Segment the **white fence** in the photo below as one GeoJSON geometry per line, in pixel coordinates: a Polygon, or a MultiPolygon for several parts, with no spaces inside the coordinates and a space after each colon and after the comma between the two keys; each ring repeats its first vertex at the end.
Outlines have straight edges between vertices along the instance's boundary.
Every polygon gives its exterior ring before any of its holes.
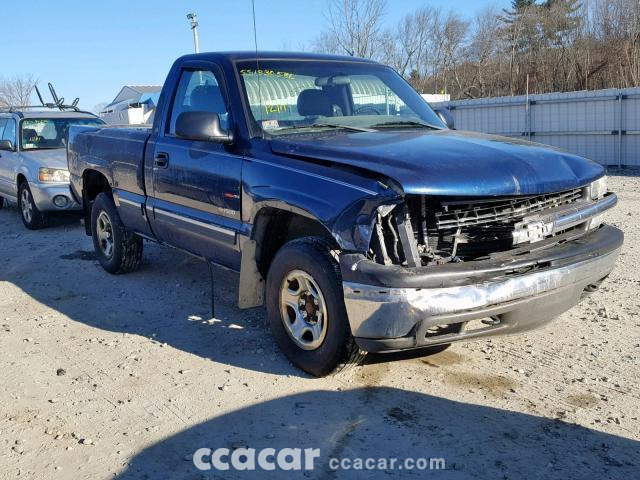
{"type": "Polygon", "coordinates": [[[554,146],[609,166],[640,166],[640,88],[572,92],[522,96],[474,99],[435,103],[430,104],[436,108],[449,108],[457,129],[483,132],[528,139],[537,142],[554,146]]]}

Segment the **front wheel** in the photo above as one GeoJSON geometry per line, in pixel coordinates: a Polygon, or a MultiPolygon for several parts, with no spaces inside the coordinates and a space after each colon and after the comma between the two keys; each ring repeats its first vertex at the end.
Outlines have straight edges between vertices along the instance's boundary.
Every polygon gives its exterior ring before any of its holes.
{"type": "Polygon", "coordinates": [[[47,216],[38,209],[34,201],[33,196],[27,181],[23,179],[18,188],[18,206],[23,223],[27,229],[36,230],[44,227],[47,223],[47,216]]]}
{"type": "Polygon", "coordinates": [[[100,193],[95,199],[91,212],[91,224],[93,241],[98,260],[104,269],[110,273],[115,274],[129,273],[138,269],[142,261],[143,247],[143,239],[125,228],[119,217],[112,197],[106,193],[100,193]]]}
{"type": "Polygon", "coordinates": [[[279,347],[293,364],[306,372],[319,377],[338,371],[347,366],[358,362],[364,354],[357,346],[350,330],[342,289],[342,280],[338,264],[331,254],[332,248],[326,240],[314,236],[290,241],[280,249],[270,267],[267,278],[267,313],[272,333],[279,347]]]}

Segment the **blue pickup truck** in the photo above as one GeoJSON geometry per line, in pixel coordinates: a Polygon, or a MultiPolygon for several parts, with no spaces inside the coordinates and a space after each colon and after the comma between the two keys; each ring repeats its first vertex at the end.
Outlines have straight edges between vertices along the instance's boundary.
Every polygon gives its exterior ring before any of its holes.
{"type": "Polygon", "coordinates": [[[455,131],[447,111],[434,111],[395,71],[377,63],[357,58],[306,54],[233,52],[190,55],[179,58],[170,69],[150,128],[71,127],[68,156],[72,193],[84,207],[87,234],[91,235],[100,264],[111,274],[131,272],[141,265],[144,239],[172,246],[239,272],[239,307],[265,306],[272,333],[281,350],[298,367],[318,377],[357,361],[366,352],[386,352],[425,347],[441,350],[453,342],[520,332],[542,325],[576,304],[611,273],[623,242],[623,232],[603,223],[602,214],[617,203],[616,195],[607,191],[603,167],[589,160],[518,139],[455,131]]]}

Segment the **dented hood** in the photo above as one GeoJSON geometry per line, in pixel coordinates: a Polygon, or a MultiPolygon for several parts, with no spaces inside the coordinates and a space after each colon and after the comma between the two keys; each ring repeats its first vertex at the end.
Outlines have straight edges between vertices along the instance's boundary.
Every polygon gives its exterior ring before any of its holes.
{"type": "Polygon", "coordinates": [[[384,131],[346,133],[342,131],[315,135],[301,135],[271,140],[272,152],[304,159],[324,161],[361,168],[392,178],[401,185],[405,193],[456,196],[480,196],[529,195],[555,192],[583,186],[605,174],[603,167],[592,161],[546,146],[521,140],[461,131],[390,130],[384,131]]]}

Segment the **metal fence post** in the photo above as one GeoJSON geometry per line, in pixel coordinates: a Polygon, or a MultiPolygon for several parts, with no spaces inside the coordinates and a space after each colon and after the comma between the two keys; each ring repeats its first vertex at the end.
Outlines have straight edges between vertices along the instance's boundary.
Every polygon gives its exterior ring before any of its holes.
{"type": "Polygon", "coordinates": [[[618,89],[618,108],[619,112],[618,125],[618,168],[622,168],[622,144],[623,118],[622,103],[623,97],[622,90],[618,89]]]}
{"type": "Polygon", "coordinates": [[[535,104],[529,99],[527,99],[528,118],[527,123],[528,121],[527,131],[528,129],[528,139],[530,142],[532,135],[532,106],[535,104]]]}

